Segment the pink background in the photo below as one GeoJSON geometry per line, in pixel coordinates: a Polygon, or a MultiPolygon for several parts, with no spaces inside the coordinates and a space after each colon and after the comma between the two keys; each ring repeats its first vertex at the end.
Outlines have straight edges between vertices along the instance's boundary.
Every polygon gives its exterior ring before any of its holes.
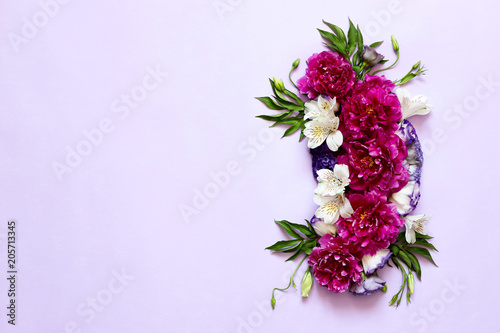
{"type": "Polygon", "coordinates": [[[43,13],[42,4],[54,1],[1,1],[0,6],[0,155],[0,332],[185,332],[223,333],[277,332],[356,332],[362,329],[389,332],[494,332],[498,319],[498,211],[498,101],[500,86],[498,33],[500,26],[496,1],[466,1],[285,1],[245,0],[169,1],[151,0],[71,1],[46,8],[52,16],[43,13]],[[423,281],[417,282],[412,304],[395,309],[386,306],[402,281],[398,270],[384,269],[380,275],[388,281],[389,291],[368,297],[333,294],[315,284],[309,298],[304,300],[296,290],[281,294],[274,313],[268,308],[272,287],[283,286],[295,263],[283,263],[284,257],[263,250],[267,246],[286,237],[273,222],[273,218],[301,222],[317,209],[312,200],[314,185],[306,143],[297,143],[298,136],[279,141],[283,128],[267,130],[268,123],[253,117],[269,111],[252,97],[270,95],[268,77],[286,78],[291,64],[298,56],[303,61],[295,77],[302,75],[307,57],[323,50],[317,28],[323,28],[321,18],[347,29],[349,17],[361,26],[367,42],[386,41],[379,51],[394,60],[389,37],[395,33],[401,48],[401,61],[387,76],[397,80],[419,59],[429,68],[428,74],[407,86],[411,93],[427,95],[434,108],[430,116],[413,119],[426,151],[421,200],[417,212],[434,215],[428,227],[440,252],[435,255],[439,268],[423,262],[423,281]],[[7,325],[6,238],[7,220],[18,222],[17,326],[7,325]],[[73,164],[57,175],[53,165],[67,165],[66,158],[73,164]],[[192,207],[188,218],[179,212],[188,206],[192,207]],[[132,93],[138,102],[121,101],[132,93]],[[210,198],[201,199],[197,191],[208,192],[210,198]],[[154,80],[149,71],[161,72],[154,80]],[[81,160],[71,154],[82,152],[81,160]]]}

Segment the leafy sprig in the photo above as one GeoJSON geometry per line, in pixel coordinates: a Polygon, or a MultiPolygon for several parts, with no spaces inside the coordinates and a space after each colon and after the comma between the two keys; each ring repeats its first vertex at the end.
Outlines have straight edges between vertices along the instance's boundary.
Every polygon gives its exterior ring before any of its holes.
{"type": "MultiPolygon", "coordinates": [[[[274,288],[272,292],[271,304],[273,309],[275,308],[276,300],[274,294],[276,290],[282,291],[286,291],[292,286],[297,289],[294,279],[296,272],[303,262],[310,254],[313,248],[316,247],[319,236],[316,233],[310,222],[306,220],[307,225],[297,224],[284,220],[280,221],[275,221],[285,232],[294,239],[279,241],[265,249],[270,250],[273,252],[293,253],[286,261],[293,260],[302,254],[305,254],[290,278],[288,286],[284,288],[274,288]]],[[[308,297],[312,284],[312,277],[311,268],[309,265],[303,276],[301,287],[302,297],[308,297]]]]}
{"type": "MultiPolygon", "coordinates": [[[[336,25],[323,21],[333,32],[329,32],[324,30],[318,29],[319,33],[326,41],[325,46],[345,57],[351,64],[354,71],[356,72],[358,79],[363,80],[366,74],[368,74],[374,66],[370,64],[363,59],[363,54],[365,47],[362,33],[358,26],[355,26],[349,18],[349,29],[346,37],[344,31],[336,25]]],[[[393,82],[397,85],[403,85],[418,76],[424,74],[426,70],[420,66],[420,60],[403,78],[393,82]]],[[[400,58],[399,45],[395,37],[391,35],[391,40],[394,52],[396,53],[396,60],[389,66],[375,71],[371,75],[390,69],[396,65],[400,58]]],[[[370,48],[375,48],[381,45],[384,41],[378,41],[369,45],[370,48]]],[[[377,64],[385,64],[389,60],[382,60],[377,64]]]]}
{"type": "MultiPolygon", "coordinates": [[[[300,141],[304,138],[303,131],[305,127],[306,120],[304,120],[304,115],[305,105],[301,98],[291,91],[287,89],[282,81],[275,77],[269,80],[274,94],[270,97],[255,97],[265,104],[269,109],[285,111],[278,114],[268,115],[259,115],[258,118],[274,122],[271,127],[281,124],[285,124],[288,128],[282,136],[285,137],[290,135],[301,129],[300,141]]],[[[298,59],[292,64],[292,68],[289,75],[289,78],[293,85],[297,88],[291,77],[292,71],[298,67],[300,59],[298,59]]]]}
{"type": "Polygon", "coordinates": [[[388,248],[393,252],[392,261],[397,268],[401,270],[403,279],[403,282],[398,292],[394,295],[389,304],[392,305],[399,306],[406,287],[406,299],[409,304],[411,300],[411,295],[414,291],[414,276],[412,272],[414,272],[419,280],[421,280],[421,266],[417,256],[422,257],[437,266],[432,257],[428,249],[438,251],[428,240],[434,238],[429,236],[418,233],[416,233],[416,239],[415,243],[408,243],[405,238],[405,232],[403,232],[398,235],[397,241],[388,248]]]}

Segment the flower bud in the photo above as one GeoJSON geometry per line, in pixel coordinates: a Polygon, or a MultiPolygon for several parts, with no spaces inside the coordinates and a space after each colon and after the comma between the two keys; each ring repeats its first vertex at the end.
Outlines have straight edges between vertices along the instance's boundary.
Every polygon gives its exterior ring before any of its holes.
{"type": "Polygon", "coordinates": [[[294,61],[292,65],[293,70],[294,69],[297,68],[300,62],[300,59],[298,59],[294,61]]]}
{"type": "Polygon", "coordinates": [[[413,65],[412,70],[414,70],[418,68],[420,66],[421,62],[420,60],[418,63],[417,61],[417,63],[413,65]]]}
{"type": "Polygon", "coordinates": [[[414,277],[412,273],[410,272],[408,275],[408,287],[410,294],[413,294],[414,292],[414,277]]]}
{"type": "Polygon", "coordinates": [[[277,90],[281,92],[285,91],[284,90],[284,86],[283,82],[275,77],[273,77],[273,80],[275,84],[277,90]]]}
{"type": "Polygon", "coordinates": [[[397,41],[393,35],[392,34],[391,38],[394,51],[397,52],[399,49],[399,45],[397,41]]]}
{"type": "Polygon", "coordinates": [[[375,49],[365,45],[362,52],[361,56],[364,62],[368,64],[369,66],[373,66],[377,64],[384,59],[384,56],[376,52],[375,49]]]}

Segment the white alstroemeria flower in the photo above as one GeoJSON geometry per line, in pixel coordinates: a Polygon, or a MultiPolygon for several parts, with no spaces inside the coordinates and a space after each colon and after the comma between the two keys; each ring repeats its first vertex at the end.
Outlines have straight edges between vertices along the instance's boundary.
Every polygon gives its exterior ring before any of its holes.
{"type": "Polygon", "coordinates": [[[315,191],[315,194],[326,196],[334,196],[338,194],[343,194],[346,186],[350,183],[348,166],[343,164],[336,164],[333,171],[326,169],[322,169],[317,171],[318,176],[317,178],[318,182],[318,186],[315,191]]]}
{"type": "Polygon", "coordinates": [[[339,118],[335,117],[331,118],[327,117],[324,118],[320,116],[320,117],[306,123],[305,128],[303,132],[308,139],[308,147],[312,149],[317,147],[321,145],[326,140],[327,145],[330,150],[335,151],[341,146],[343,141],[343,137],[342,133],[338,130],[339,124],[339,118]]]}
{"type": "Polygon", "coordinates": [[[323,196],[315,194],[314,198],[314,202],[320,206],[317,210],[315,214],[316,217],[323,219],[326,224],[331,224],[336,223],[340,216],[344,218],[350,217],[353,212],[352,206],[347,198],[343,194],[339,194],[332,197],[330,196],[323,196]]]}
{"type": "Polygon", "coordinates": [[[336,98],[331,99],[327,98],[323,98],[320,94],[317,101],[312,100],[305,103],[305,112],[304,119],[315,119],[319,117],[323,117],[324,118],[328,117],[333,119],[335,116],[334,112],[339,111],[339,104],[336,100],[336,98]]]}
{"type": "Polygon", "coordinates": [[[335,224],[326,224],[323,220],[313,223],[312,225],[317,235],[321,237],[322,236],[326,234],[331,234],[335,236],[337,233],[337,225],[335,224]]]}
{"type": "Polygon", "coordinates": [[[401,105],[402,119],[406,119],[414,115],[424,115],[428,114],[431,110],[432,106],[427,103],[427,97],[420,95],[414,96],[412,99],[409,93],[406,89],[398,88],[396,90],[396,94],[399,100],[401,105]]]}
{"type": "Polygon", "coordinates": [[[343,141],[342,133],[338,131],[339,123],[339,118],[335,116],[335,112],[339,110],[339,104],[336,100],[336,98],[331,99],[325,98],[320,95],[317,101],[312,100],[305,103],[305,111],[304,120],[310,119],[312,120],[305,124],[304,134],[308,139],[308,147],[312,149],[317,147],[326,141],[330,150],[337,151],[343,141]]]}
{"type": "Polygon", "coordinates": [[[405,222],[406,231],[405,236],[407,242],[413,244],[416,240],[416,236],[415,231],[423,235],[427,235],[427,231],[426,224],[432,217],[425,214],[421,215],[407,216],[403,218],[405,222]]]}

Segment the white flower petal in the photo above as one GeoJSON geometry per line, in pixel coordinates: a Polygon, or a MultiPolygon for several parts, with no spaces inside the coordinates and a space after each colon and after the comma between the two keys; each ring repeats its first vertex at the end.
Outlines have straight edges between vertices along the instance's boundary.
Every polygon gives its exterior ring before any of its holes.
{"type": "Polygon", "coordinates": [[[342,144],[343,142],[343,136],[341,132],[337,130],[336,131],[328,135],[327,140],[326,138],[327,145],[331,151],[337,151],[342,144]]]}
{"type": "Polygon", "coordinates": [[[318,235],[318,236],[322,236],[326,234],[329,234],[336,235],[337,231],[337,225],[335,224],[327,224],[323,221],[319,221],[315,223],[314,222],[313,227],[314,229],[318,235]]]}

